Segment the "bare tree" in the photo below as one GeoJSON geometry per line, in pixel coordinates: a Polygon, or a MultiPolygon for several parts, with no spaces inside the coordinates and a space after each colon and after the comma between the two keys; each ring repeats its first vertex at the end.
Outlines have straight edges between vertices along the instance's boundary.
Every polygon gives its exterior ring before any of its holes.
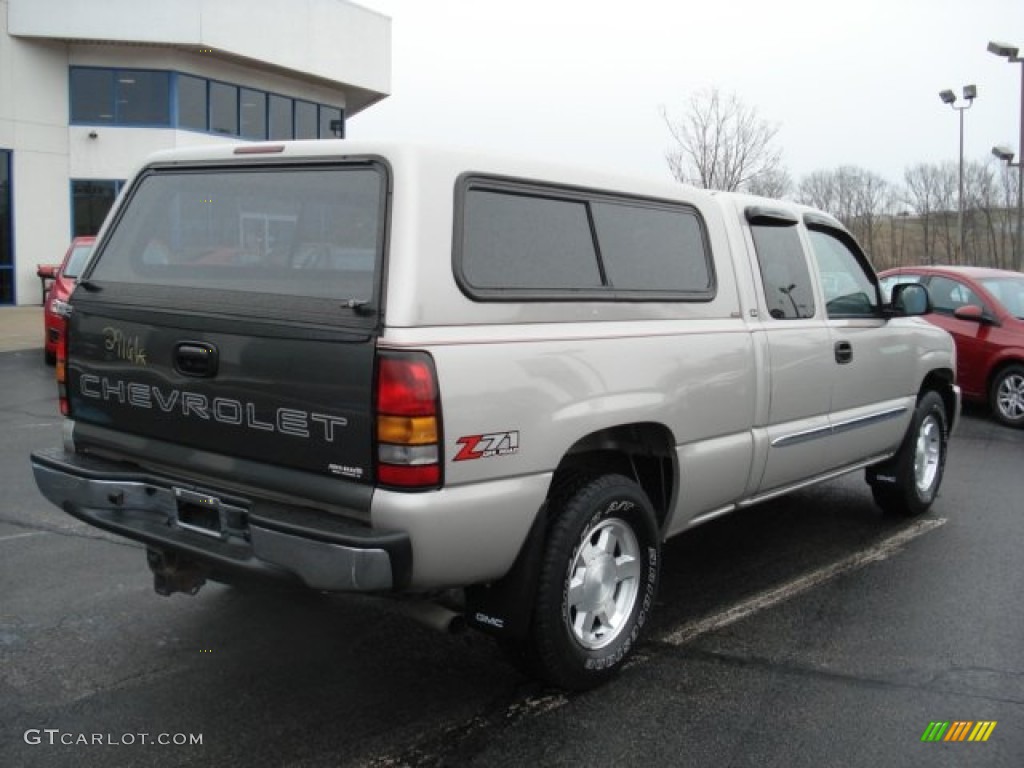
{"type": "Polygon", "coordinates": [[[783,198],[790,194],[794,185],[789,173],[783,167],[777,167],[755,175],[745,186],[744,191],[754,195],[773,198],[783,198]]]}
{"type": "Polygon", "coordinates": [[[934,264],[933,242],[934,238],[933,227],[936,213],[939,209],[938,196],[938,168],[931,164],[921,163],[905,169],[904,176],[908,204],[913,208],[922,227],[923,235],[921,247],[922,251],[920,263],[934,264]]]}
{"type": "MultiPolygon", "coordinates": [[[[999,194],[1000,220],[1002,224],[999,228],[1001,245],[1000,251],[1003,255],[1000,265],[1008,269],[1019,269],[1015,258],[1016,250],[1017,230],[1011,219],[1012,213],[1018,206],[1016,173],[1006,164],[1000,162],[1000,168],[997,179],[999,194]]],[[[1018,168],[1016,172],[1024,172],[1018,168]]]]}
{"type": "Polygon", "coordinates": [[[870,253],[874,253],[879,244],[878,219],[886,209],[890,195],[890,186],[884,178],[870,171],[854,166],[842,166],[833,171],[817,171],[804,178],[798,188],[797,199],[801,202],[829,212],[842,222],[870,253]]]}
{"type": "Polygon", "coordinates": [[[818,170],[802,178],[794,195],[798,201],[829,212],[842,222],[864,246],[876,268],[913,264],[958,263],[1014,269],[1014,227],[1012,219],[1016,203],[1016,175],[988,158],[985,162],[967,162],[964,167],[964,250],[960,254],[957,230],[958,208],[958,165],[954,162],[915,164],[904,169],[904,187],[894,186],[875,173],[853,166],[842,166],[834,170],[818,170]]]}
{"type": "Polygon", "coordinates": [[[879,234],[878,219],[885,211],[890,195],[890,185],[883,177],[869,170],[857,168],[850,168],[854,199],[853,206],[853,218],[849,225],[870,254],[875,254],[879,246],[879,234]]]}
{"type": "Polygon", "coordinates": [[[837,181],[833,171],[820,170],[812,173],[802,179],[797,189],[797,201],[824,211],[832,212],[836,211],[837,195],[837,181]]]}
{"type": "Polygon", "coordinates": [[[695,184],[704,188],[729,191],[746,190],[752,185],[765,184],[781,169],[781,153],[773,143],[779,127],[760,118],[756,109],[745,104],[734,94],[724,95],[716,88],[695,93],[691,98],[687,109],[681,118],[674,120],[663,106],[660,112],[675,144],[666,151],[666,160],[673,175],[678,181],[695,184]]]}

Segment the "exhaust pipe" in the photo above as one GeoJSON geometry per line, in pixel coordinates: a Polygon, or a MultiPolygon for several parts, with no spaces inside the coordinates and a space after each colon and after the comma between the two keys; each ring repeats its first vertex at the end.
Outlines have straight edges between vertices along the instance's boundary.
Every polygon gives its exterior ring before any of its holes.
{"type": "Polygon", "coordinates": [[[462,633],[467,627],[463,615],[436,603],[423,600],[412,600],[396,602],[395,605],[399,612],[428,628],[446,634],[454,635],[462,633]]]}

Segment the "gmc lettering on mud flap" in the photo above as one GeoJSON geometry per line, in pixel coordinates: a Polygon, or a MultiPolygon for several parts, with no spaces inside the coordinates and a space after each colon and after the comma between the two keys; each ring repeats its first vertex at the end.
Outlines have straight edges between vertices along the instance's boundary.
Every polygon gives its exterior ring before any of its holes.
{"type": "Polygon", "coordinates": [[[454,457],[452,461],[462,461],[518,454],[519,446],[519,431],[509,431],[460,437],[455,442],[462,447],[454,457]]]}

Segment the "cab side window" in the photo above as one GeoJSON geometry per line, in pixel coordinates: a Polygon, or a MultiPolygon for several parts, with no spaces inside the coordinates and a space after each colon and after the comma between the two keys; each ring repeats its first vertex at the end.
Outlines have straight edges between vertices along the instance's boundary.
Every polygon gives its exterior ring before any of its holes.
{"type": "Polygon", "coordinates": [[[750,227],[762,278],[766,303],[770,317],[777,320],[807,319],[815,315],[813,287],[806,260],[795,222],[758,219],[751,221],[750,227]]]}
{"type": "Polygon", "coordinates": [[[877,317],[880,309],[880,300],[877,284],[865,267],[853,248],[838,235],[824,229],[810,228],[809,235],[820,278],[828,316],[833,319],[844,318],[877,317]]]}

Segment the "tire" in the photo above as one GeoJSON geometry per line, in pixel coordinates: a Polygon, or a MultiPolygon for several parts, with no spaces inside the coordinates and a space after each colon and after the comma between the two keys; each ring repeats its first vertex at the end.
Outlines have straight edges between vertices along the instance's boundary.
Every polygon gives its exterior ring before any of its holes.
{"type": "Polygon", "coordinates": [[[936,498],[942,480],[948,445],[948,422],[943,400],[936,391],[927,391],[918,401],[911,424],[896,455],[889,460],[869,470],[868,477],[876,504],[887,514],[906,516],[917,516],[927,511],[936,498]]]}
{"type": "Polygon", "coordinates": [[[45,364],[51,366],[55,366],[56,362],[56,354],[44,349],[44,360],[45,364]]]}
{"type": "Polygon", "coordinates": [[[1024,365],[1013,364],[999,371],[992,383],[989,400],[993,414],[997,421],[1008,426],[1018,428],[1024,427],[1024,365]]]}
{"type": "Polygon", "coordinates": [[[581,477],[552,498],[552,521],[546,542],[530,634],[519,663],[528,660],[528,667],[545,681],[560,688],[576,691],[591,689],[615,675],[635,647],[654,604],[660,565],[660,537],[651,503],[637,483],[621,475],[610,474],[591,478],[581,477]]]}

